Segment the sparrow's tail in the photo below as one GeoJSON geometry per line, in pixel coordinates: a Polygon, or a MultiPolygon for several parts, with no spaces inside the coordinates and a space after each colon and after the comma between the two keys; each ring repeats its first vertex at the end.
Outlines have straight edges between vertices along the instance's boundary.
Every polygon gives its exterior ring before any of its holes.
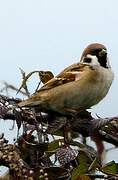
{"type": "Polygon", "coordinates": [[[18,103],[18,106],[21,107],[31,107],[40,106],[42,102],[40,99],[36,100],[37,99],[33,100],[35,99],[31,97],[31,98],[21,101],[23,102],[18,103]]]}

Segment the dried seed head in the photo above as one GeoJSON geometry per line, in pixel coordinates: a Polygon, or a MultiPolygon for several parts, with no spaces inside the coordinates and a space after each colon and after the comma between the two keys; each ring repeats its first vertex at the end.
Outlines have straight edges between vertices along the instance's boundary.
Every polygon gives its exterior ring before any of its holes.
{"type": "Polygon", "coordinates": [[[32,171],[31,169],[29,172],[29,175],[33,175],[34,173],[33,169],[32,171]]]}
{"type": "Polygon", "coordinates": [[[40,174],[39,179],[44,179],[44,177],[45,176],[41,175],[40,174]]]}
{"type": "Polygon", "coordinates": [[[49,175],[46,173],[44,173],[44,177],[47,177],[49,175]]]}
{"type": "Polygon", "coordinates": [[[24,174],[28,173],[27,172],[27,171],[24,167],[22,170],[23,175],[24,174]]]}
{"type": "Polygon", "coordinates": [[[42,169],[40,169],[40,173],[43,174],[44,174],[44,170],[42,169]]]}

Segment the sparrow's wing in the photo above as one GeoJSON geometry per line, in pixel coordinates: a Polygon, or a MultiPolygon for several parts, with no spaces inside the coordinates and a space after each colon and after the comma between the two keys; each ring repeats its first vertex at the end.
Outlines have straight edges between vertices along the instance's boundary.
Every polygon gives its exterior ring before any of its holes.
{"type": "Polygon", "coordinates": [[[68,82],[76,81],[76,79],[78,80],[80,76],[80,79],[83,71],[84,73],[85,66],[88,66],[84,64],[76,63],[78,64],[74,64],[70,66],[65,69],[58,75],[50,80],[43,86],[41,88],[39,91],[46,90],[59,86],[63,84],[70,83],[68,82]]]}
{"type": "Polygon", "coordinates": [[[81,64],[79,63],[75,63],[71,65],[66,68],[57,75],[60,76],[64,74],[66,72],[72,71],[76,69],[77,67],[77,69],[80,68],[81,64]]]}

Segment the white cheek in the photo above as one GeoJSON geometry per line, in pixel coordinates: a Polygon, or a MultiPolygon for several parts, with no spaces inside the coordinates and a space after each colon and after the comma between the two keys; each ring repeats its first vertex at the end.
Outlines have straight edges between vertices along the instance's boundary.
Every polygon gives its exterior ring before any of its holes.
{"type": "Polygon", "coordinates": [[[98,58],[96,56],[88,54],[87,57],[87,58],[91,58],[92,62],[91,60],[91,63],[88,64],[92,65],[99,65],[100,67],[100,63],[98,62],[98,58]]]}

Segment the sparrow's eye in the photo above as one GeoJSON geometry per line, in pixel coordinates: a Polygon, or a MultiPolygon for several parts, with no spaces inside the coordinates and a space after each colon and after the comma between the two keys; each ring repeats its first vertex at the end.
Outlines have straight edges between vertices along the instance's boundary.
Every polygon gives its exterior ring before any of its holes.
{"type": "Polygon", "coordinates": [[[89,63],[91,63],[91,58],[85,57],[84,60],[84,62],[89,63]]]}

